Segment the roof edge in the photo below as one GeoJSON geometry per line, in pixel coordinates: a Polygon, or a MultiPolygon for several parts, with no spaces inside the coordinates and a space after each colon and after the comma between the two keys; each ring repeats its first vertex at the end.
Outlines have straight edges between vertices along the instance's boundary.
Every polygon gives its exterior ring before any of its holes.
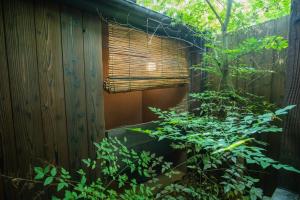
{"type": "Polygon", "coordinates": [[[176,39],[184,41],[195,47],[200,48],[202,47],[202,39],[196,36],[197,32],[190,27],[182,24],[176,24],[172,23],[173,19],[165,15],[149,9],[139,5],[131,1],[127,0],[55,0],[58,2],[73,6],[82,10],[94,13],[101,15],[106,19],[114,21],[118,23],[137,28],[149,33],[154,33],[158,35],[165,36],[176,39]]]}

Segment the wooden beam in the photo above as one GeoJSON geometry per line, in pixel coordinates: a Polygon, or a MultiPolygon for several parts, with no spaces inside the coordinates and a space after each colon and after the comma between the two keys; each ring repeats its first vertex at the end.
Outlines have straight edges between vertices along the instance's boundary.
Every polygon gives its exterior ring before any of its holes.
{"type": "Polygon", "coordinates": [[[62,61],[61,36],[60,17],[60,12],[58,4],[54,4],[44,0],[36,0],[35,19],[36,24],[37,52],[39,75],[39,82],[41,93],[41,102],[42,112],[43,128],[45,135],[45,151],[47,160],[67,168],[69,167],[69,160],[67,148],[67,138],[66,121],[65,108],[64,83],[62,61]]]}
{"type": "Polygon", "coordinates": [[[103,84],[103,74],[102,51],[102,25],[99,16],[84,13],[83,18],[84,42],[84,56],[85,74],[86,94],[87,116],[88,137],[89,151],[89,156],[95,157],[95,149],[94,142],[98,142],[105,137],[104,126],[104,107],[103,84]]]}
{"type": "Polygon", "coordinates": [[[69,151],[71,168],[76,169],[80,168],[81,164],[81,159],[88,157],[88,144],[87,137],[88,139],[87,122],[86,101],[85,74],[84,63],[83,40],[82,18],[82,14],[80,10],[75,9],[68,7],[64,7],[63,6],[61,16],[62,41],[63,57],[64,81],[65,93],[66,111],[69,151]]]}

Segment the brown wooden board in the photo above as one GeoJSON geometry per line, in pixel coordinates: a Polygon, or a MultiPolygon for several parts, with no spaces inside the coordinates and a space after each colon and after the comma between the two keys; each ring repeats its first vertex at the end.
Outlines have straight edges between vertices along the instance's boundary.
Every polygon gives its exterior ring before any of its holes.
{"type": "MultiPolygon", "coordinates": [[[[273,52],[273,57],[274,61],[273,70],[276,72],[273,75],[272,87],[271,96],[271,101],[277,104],[278,105],[283,105],[285,75],[287,56],[287,49],[285,49],[279,52],[273,52]]],[[[285,17],[278,19],[275,24],[274,31],[275,34],[282,36],[287,39],[288,35],[289,16],[285,16],[285,17]]]]}
{"type": "Polygon", "coordinates": [[[62,41],[63,57],[64,78],[67,124],[68,135],[69,153],[71,168],[78,169],[81,165],[81,159],[86,158],[88,154],[88,144],[87,140],[88,136],[87,129],[86,97],[85,82],[84,55],[83,48],[82,14],[79,10],[63,6],[61,16],[62,41]]]}
{"type": "MultiPolygon", "coordinates": [[[[189,56],[190,72],[190,77],[189,92],[191,93],[195,93],[200,92],[203,85],[201,85],[202,81],[201,78],[202,72],[199,70],[194,70],[192,66],[201,64],[202,55],[200,51],[196,49],[192,48],[191,48],[189,52],[189,56]]],[[[193,112],[199,106],[198,103],[198,102],[193,101],[189,101],[189,111],[193,112]]],[[[189,98],[188,98],[189,100],[191,99],[189,98]]],[[[205,53],[204,51],[203,53],[205,53]]]]}
{"type": "Polygon", "coordinates": [[[87,115],[88,138],[89,148],[89,155],[95,158],[95,149],[94,142],[98,142],[105,137],[104,128],[104,110],[103,81],[103,76],[102,53],[102,33],[101,22],[99,16],[91,15],[84,13],[83,18],[84,40],[85,77],[86,91],[87,115]]]}
{"type": "MultiPolygon", "coordinates": [[[[17,171],[18,167],[18,163],[15,146],[16,146],[14,129],[13,124],[12,112],[9,79],[6,50],[5,41],[5,36],[4,31],[2,1],[0,1],[0,78],[1,82],[0,87],[0,144],[1,146],[0,165],[1,170],[0,173],[6,175],[13,175],[13,173],[17,171]]],[[[14,199],[13,193],[11,189],[11,184],[7,181],[6,183],[4,178],[0,177],[0,199],[4,199],[4,189],[7,195],[6,197],[10,199],[14,199]]]]}
{"type": "Polygon", "coordinates": [[[31,161],[41,159],[44,157],[44,143],[41,117],[40,100],[39,81],[37,64],[34,19],[34,9],[32,1],[24,1],[12,0],[10,1],[3,1],[4,7],[5,30],[7,49],[7,56],[9,72],[14,124],[16,141],[16,147],[19,163],[23,165],[18,170],[22,176],[28,175],[28,173],[32,168],[31,161]]]}
{"type": "Polygon", "coordinates": [[[36,25],[37,51],[39,74],[39,78],[41,94],[41,102],[43,125],[45,136],[45,147],[46,157],[48,161],[61,165],[67,168],[69,167],[68,152],[66,149],[67,139],[65,110],[64,87],[62,61],[61,38],[60,19],[59,6],[44,0],[36,0],[35,19],[36,25]]]}

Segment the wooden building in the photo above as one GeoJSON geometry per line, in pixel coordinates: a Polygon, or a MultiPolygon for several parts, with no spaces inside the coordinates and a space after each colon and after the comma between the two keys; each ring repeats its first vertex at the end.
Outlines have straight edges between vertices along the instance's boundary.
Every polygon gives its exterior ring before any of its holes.
{"type": "MultiPolygon", "coordinates": [[[[196,91],[200,89],[200,76],[190,74],[189,66],[196,63],[201,57],[202,40],[194,36],[194,31],[183,25],[172,25],[172,20],[164,15],[157,13],[126,0],[56,0],[0,0],[0,128],[0,166],[1,174],[14,177],[30,177],[34,166],[46,161],[72,169],[80,167],[82,158],[93,156],[94,149],[93,143],[110,134],[121,135],[128,134],[122,126],[135,125],[152,121],[156,117],[148,110],[149,106],[165,109],[180,105],[182,109],[187,109],[187,94],[189,90],[196,91]]],[[[14,192],[13,186],[5,178],[0,177],[0,199],[25,198],[18,192],[14,192]]]]}

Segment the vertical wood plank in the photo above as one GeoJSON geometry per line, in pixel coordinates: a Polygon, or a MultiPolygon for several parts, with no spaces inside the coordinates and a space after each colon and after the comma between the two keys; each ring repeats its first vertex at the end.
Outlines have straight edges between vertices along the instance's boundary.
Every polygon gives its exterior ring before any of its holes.
{"type": "Polygon", "coordinates": [[[34,18],[33,2],[27,1],[9,0],[11,1],[4,1],[4,8],[5,30],[7,49],[10,82],[12,101],[14,127],[15,129],[17,154],[19,163],[23,165],[19,169],[20,175],[24,176],[27,175],[31,168],[31,162],[44,157],[43,142],[44,144],[41,116],[39,87],[37,63],[34,18]]]}
{"type": "Polygon", "coordinates": [[[8,173],[16,171],[18,167],[17,161],[17,157],[15,147],[16,146],[15,141],[15,136],[13,124],[12,113],[11,100],[10,93],[9,78],[7,62],[7,56],[6,54],[5,39],[3,21],[2,5],[2,1],[0,1],[0,64],[0,78],[1,82],[0,87],[0,135],[2,144],[1,145],[2,149],[3,167],[3,173],[8,173]]]}
{"type": "Polygon", "coordinates": [[[43,126],[45,137],[45,151],[47,160],[49,161],[68,168],[69,164],[67,146],[68,142],[67,142],[66,119],[65,110],[64,87],[63,76],[62,59],[61,40],[60,17],[59,7],[58,4],[54,4],[44,0],[37,0],[36,2],[35,17],[37,41],[37,53],[39,73],[39,79],[41,94],[41,102],[43,126]]]}
{"type": "Polygon", "coordinates": [[[87,157],[88,153],[87,131],[86,106],[85,91],[84,66],[82,20],[82,13],[78,10],[64,7],[63,6],[61,16],[62,41],[63,57],[64,79],[65,89],[66,113],[67,119],[67,125],[69,148],[70,163],[72,168],[79,168],[81,165],[81,159],[87,157]]]}
{"type": "MultiPolygon", "coordinates": [[[[287,49],[285,49],[279,52],[274,52],[274,65],[273,70],[276,72],[273,74],[272,89],[272,102],[276,103],[276,104],[281,106],[283,104],[284,92],[285,73],[287,62],[287,49]]],[[[276,20],[276,26],[274,31],[276,35],[278,35],[282,36],[287,39],[288,38],[288,34],[289,16],[284,16],[286,17],[281,18],[278,20],[276,20]]]]}
{"type": "Polygon", "coordinates": [[[86,92],[87,114],[87,124],[89,135],[88,141],[89,145],[89,155],[95,157],[95,149],[94,142],[98,142],[105,137],[104,126],[104,112],[103,79],[102,49],[102,34],[101,21],[98,16],[90,15],[85,12],[83,16],[84,38],[84,48],[85,76],[86,92]]]}
{"type": "MultiPolygon", "coordinates": [[[[0,154],[0,161],[1,165],[0,173],[7,175],[14,175],[13,173],[17,171],[18,167],[17,157],[16,152],[15,146],[16,146],[15,140],[15,136],[13,124],[12,111],[9,81],[9,75],[8,71],[6,50],[4,29],[3,16],[2,0],[0,0],[0,78],[1,82],[0,87],[0,141],[1,147],[0,154]]],[[[0,199],[4,199],[5,194],[6,192],[6,198],[11,199],[15,199],[11,185],[8,181],[1,177],[0,178],[0,199]]]]}
{"type": "MultiPolygon", "coordinates": [[[[189,51],[190,69],[190,77],[189,92],[192,93],[197,93],[201,91],[201,88],[205,87],[200,84],[203,83],[201,79],[201,73],[204,73],[199,70],[196,70],[192,69],[192,66],[195,65],[199,65],[201,61],[201,53],[204,53],[194,48],[191,48],[189,51]]],[[[189,97],[188,100],[189,101],[188,110],[191,112],[195,112],[195,109],[199,107],[199,102],[195,101],[191,101],[191,100],[189,97]]]]}

